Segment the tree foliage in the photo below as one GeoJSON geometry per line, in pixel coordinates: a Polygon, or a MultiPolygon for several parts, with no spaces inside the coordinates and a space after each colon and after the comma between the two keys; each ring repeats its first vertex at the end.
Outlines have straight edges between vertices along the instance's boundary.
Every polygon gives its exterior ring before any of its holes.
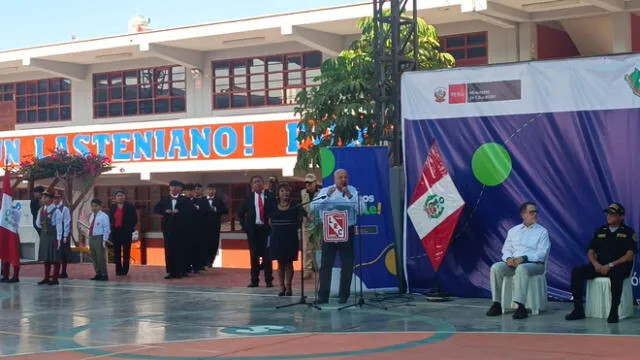
{"type": "MultiPolygon", "coordinates": [[[[385,115],[385,122],[381,124],[375,114],[375,104],[372,89],[375,85],[375,38],[373,18],[364,18],[358,24],[362,36],[336,57],[324,61],[321,67],[321,74],[314,80],[320,82],[320,86],[303,90],[297,95],[295,111],[300,117],[298,137],[299,147],[296,168],[306,170],[311,166],[319,166],[319,148],[328,146],[377,145],[391,140],[393,128],[398,120],[385,115]]],[[[435,28],[419,18],[417,26],[418,40],[418,70],[439,69],[453,67],[455,60],[451,55],[440,51],[439,39],[435,28]]],[[[405,56],[413,57],[413,43],[411,41],[405,48],[405,56]]],[[[386,55],[391,55],[391,45],[390,40],[385,44],[386,55]]],[[[406,38],[408,29],[404,27],[400,38],[406,38]]],[[[384,30],[390,33],[390,24],[384,24],[384,30]]],[[[389,114],[390,105],[386,110],[389,114]]]]}

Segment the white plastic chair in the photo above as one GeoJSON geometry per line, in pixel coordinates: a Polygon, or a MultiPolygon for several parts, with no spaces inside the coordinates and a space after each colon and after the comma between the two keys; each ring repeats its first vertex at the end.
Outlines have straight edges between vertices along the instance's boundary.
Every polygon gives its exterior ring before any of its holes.
{"type": "MultiPolygon", "coordinates": [[[[607,277],[599,277],[592,280],[587,280],[586,296],[585,316],[591,318],[607,318],[610,310],[612,301],[611,292],[611,280],[607,277]]],[[[631,275],[623,281],[623,288],[618,313],[620,320],[634,316],[633,289],[631,275]]],[[[634,263],[631,274],[633,274],[634,263]]]]}
{"type": "MultiPolygon", "coordinates": [[[[548,305],[547,284],[546,274],[547,275],[550,248],[545,257],[544,266],[544,272],[539,275],[531,276],[529,279],[527,293],[527,298],[525,304],[525,308],[531,311],[532,315],[537,315],[541,312],[546,311],[548,305]]],[[[512,309],[517,309],[517,304],[513,300],[513,277],[504,277],[501,298],[501,303],[503,307],[503,314],[506,313],[508,306],[512,309]]]]}

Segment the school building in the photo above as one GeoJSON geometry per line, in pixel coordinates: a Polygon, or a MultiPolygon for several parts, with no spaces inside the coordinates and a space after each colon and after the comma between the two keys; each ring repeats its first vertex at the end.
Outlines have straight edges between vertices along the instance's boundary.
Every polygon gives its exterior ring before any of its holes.
{"type": "MultiPolygon", "coordinates": [[[[231,267],[248,267],[246,236],[240,231],[237,216],[238,205],[247,192],[249,175],[276,176],[301,188],[301,176],[293,172],[296,156],[296,117],[293,111],[296,94],[303,89],[318,86],[314,79],[319,73],[322,61],[337,55],[359,36],[358,21],[373,14],[371,1],[343,6],[166,29],[153,29],[141,16],[130,19],[127,34],[0,51],[0,159],[11,164],[30,156],[44,155],[57,146],[73,152],[99,152],[111,157],[116,168],[100,177],[90,195],[108,200],[113,189],[124,188],[140,211],[142,240],[135,247],[132,260],[138,264],[164,264],[160,217],[153,214],[152,207],[168,190],[167,182],[174,178],[186,182],[215,183],[231,209],[223,224],[222,247],[216,266],[231,267]]],[[[457,66],[467,66],[632,52],[640,50],[640,17],[633,12],[640,11],[640,0],[418,0],[418,15],[438,29],[443,49],[456,57],[457,66]]],[[[75,214],[76,221],[83,216],[82,209],[75,214]]],[[[19,196],[29,198],[24,188],[19,196]]]]}

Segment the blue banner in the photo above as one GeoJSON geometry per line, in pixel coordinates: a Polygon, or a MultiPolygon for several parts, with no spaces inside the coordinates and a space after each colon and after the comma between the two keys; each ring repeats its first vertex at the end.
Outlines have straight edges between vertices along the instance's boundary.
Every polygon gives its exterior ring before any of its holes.
{"type": "MultiPolygon", "coordinates": [[[[333,176],[336,169],[345,169],[349,176],[349,184],[357,188],[361,201],[366,206],[358,221],[362,238],[362,250],[360,246],[360,240],[356,234],[355,243],[355,268],[354,275],[362,278],[366,289],[392,289],[397,288],[398,284],[396,262],[396,251],[394,239],[393,220],[391,211],[388,157],[386,147],[332,147],[321,149],[321,164],[323,180],[323,186],[328,187],[334,184],[333,176]]],[[[335,263],[339,267],[339,260],[335,263]]]]}
{"type": "MultiPolygon", "coordinates": [[[[588,263],[587,250],[596,228],[607,224],[603,210],[611,203],[620,201],[626,208],[625,224],[640,231],[640,193],[637,189],[640,164],[636,158],[640,145],[636,138],[640,131],[640,82],[633,69],[640,65],[640,56],[635,56],[539,62],[437,72],[413,73],[403,78],[403,134],[408,207],[411,193],[419,184],[430,144],[435,141],[441,151],[442,159],[466,205],[453,235],[446,257],[437,275],[444,290],[456,296],[490,297],[490,266],[501,259],[501,252],[508,228],[522,222],[518,212],[518,205],[528,200],[536,203],[540,224],[548,230],[551,242],[547,276],[550,298],[569,300],[571,269],[588,263]]],[[[406,216],[405,243],[406,277],[410,290],[417,292],[429,291],[433,286],[436,275],[410,219],[406,216]]],[[[635,288],[635,300],[640,303],[637,274],[635,269],[630,275],[635,288]]]]}

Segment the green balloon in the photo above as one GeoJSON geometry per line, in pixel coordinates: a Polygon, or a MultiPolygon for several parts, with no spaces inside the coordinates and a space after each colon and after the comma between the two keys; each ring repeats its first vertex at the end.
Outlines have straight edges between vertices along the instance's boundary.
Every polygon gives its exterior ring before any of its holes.
{"type": "Polygon", "coordinates": [[[333,153],[330,149],[326,148],[320,148],[320,162],[322,175],[323,179],[331,175],[335,169],[336,163],[335,158],[333,153]]]}
{"type": "Polygon", "coordinates": [[[486,143],[476,150],[472,158],[472,168],[474,175],[479,182],[487,186],[497,186],[504,182],[508,177],[512,170],[512,160],[507,150],[502,145],[495,143],[486,143]]]}

